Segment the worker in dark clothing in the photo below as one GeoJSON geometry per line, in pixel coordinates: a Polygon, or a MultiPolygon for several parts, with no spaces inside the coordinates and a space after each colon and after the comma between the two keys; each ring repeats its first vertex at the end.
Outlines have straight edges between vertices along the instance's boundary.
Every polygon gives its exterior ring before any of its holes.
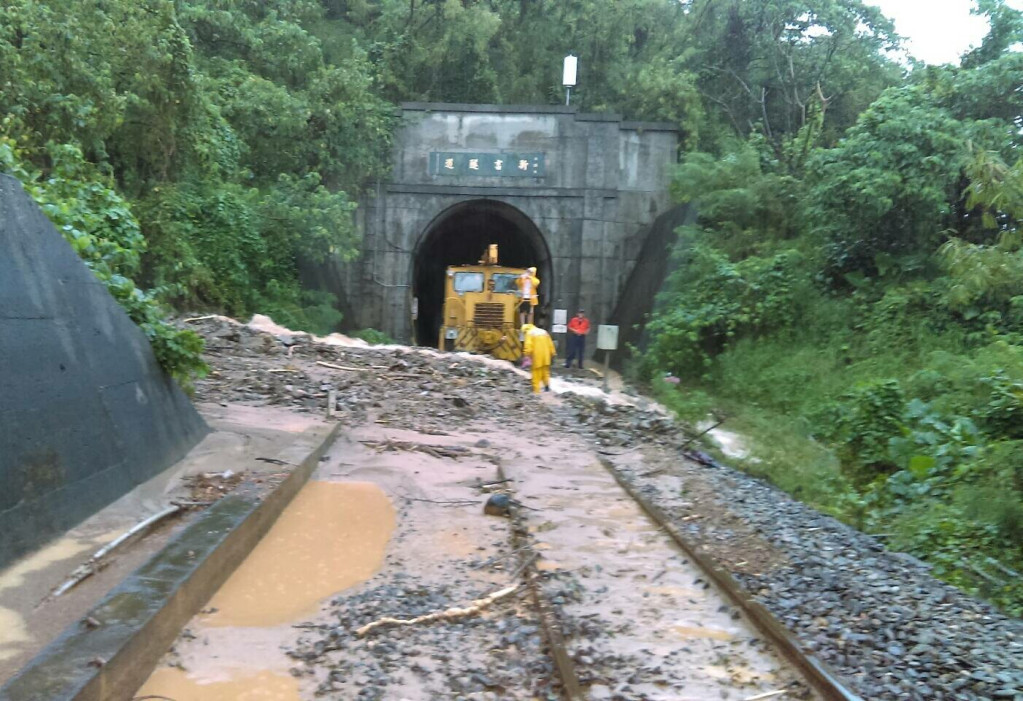
{"type": "Polygon", "coordinates": [[[567,351],[567,355],[565,368],[570,368],[574,359],[578,357],[578,367],[582,369],[585,352],[585,341],[590,329],[590,321],[586,318],[584,310],[580,309],[574,317],[568,322],[567,351]]]}

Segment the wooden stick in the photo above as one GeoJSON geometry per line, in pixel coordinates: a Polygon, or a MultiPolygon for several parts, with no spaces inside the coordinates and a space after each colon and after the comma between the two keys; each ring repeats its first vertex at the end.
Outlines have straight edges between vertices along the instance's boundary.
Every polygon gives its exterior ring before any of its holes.
{"type": "Polygon", "coordinates": [[[611,456],[618,456],[623,455],[636,450],[640,447],[638,446],[634,446],[619,452],[615,452],[604,450],[598,450],[597,452],[602,455],[611,456]]]}
{"type": "Polygon", "coordinates": [[[140,522],[110,543],[96,551],[85,563],[74,570],[71,576],[55,589],[49,598],[57,598],[100,570],[106,565],[102,561],[104,557],[136,535],[146,530],[165,518],[182,510],[181,506],[175,504],[140,522]]]}
{"type": "Polygon", "coordinates": [[[390,617],[385,617],[372,622],[361,627],[356,630],[356,635],[361,637],[379,627],[390,625],[406,626],[443,620],[454,620],[476,614],[492,604],[515,593],[519,588],[520,584],[514,584],[480,599],[474,600],[470,606],[463,608],[453,607],[446,610],[424,615],[411,619],[398,619],[390,617]]]}
{"type": "Polygon", "coordinates": [[[789,692],[786,690],[778,690],[752,696],[748,697],[743,701],[760,701],[781,696],[789,692]]]}
{"type": "Polygon", "coordinates": [[[212,319],[219,318],[219,315],[206,315],[202,316],[189,318],[182,320],[182,323],[189,323],[207,320],[212,319]]]}
{"type": "Polygon", "coordinates": [[[639,477],[650,477],[666,471],[668,469],[667,465],[662,467],[658,468],[639,474],[639,477]]]}
{"type": "Polygon", "coordinates": [[[315,365],[326,367],[332,369],[346,371],[359,372],[363,369],[353,367],[345,366],[338,365],[321,361],[316,361],[315,365]]]}
{"type": "Polygon", "coordinates": [[[690,445],[725,422],[725,418],[722,418],[708,428],[682,444],[679,450],[685,450],[690,445]]]}
{"type": "Polygon", "coordinates": [[[471,500],[467,499],[459,500],[435,500],[422,498],[418,498],[407,496],[402,496],[405,500],[422,502],[445,505],[470,505],[477,504],[478,500],[471,500]]]}

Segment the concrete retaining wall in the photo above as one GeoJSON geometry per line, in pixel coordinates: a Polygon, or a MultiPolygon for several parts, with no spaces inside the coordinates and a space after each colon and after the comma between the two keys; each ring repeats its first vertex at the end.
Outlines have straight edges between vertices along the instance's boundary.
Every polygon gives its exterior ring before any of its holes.
{"type": "Polygon", "coordinates": [[[85,265],[15,179],[0,174],[0,535],[0,567],[69,528],[183,457],[209,430],[183,393],[158,367],[147,339],[85,265]]]}

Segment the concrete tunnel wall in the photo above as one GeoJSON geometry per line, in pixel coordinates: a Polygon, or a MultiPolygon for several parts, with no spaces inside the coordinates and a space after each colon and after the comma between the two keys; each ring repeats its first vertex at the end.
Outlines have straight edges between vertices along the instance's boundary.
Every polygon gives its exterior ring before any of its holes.
{"type": "Polygon", "coordinates": [[[78,523],[183,457],[209,430],[182,391],[158,366],[147,338],[115,301],[14,178],[0,174],[0,567],[78,523]]]}
{"type": "Polygon", "coordinates": [[[549,260],[534,263],[550,272],[540,277],[542,307],[575,310],[582,305],[595,323],[608,323],[640,253],[649,228],[671,205],[667,186],[677,157],[678,133],[673,125],[624,121],[617,115],[580,113],[572,106],[509,106],[409,103],[402,105],[402,124],[396,135],[392,176],[361,200],[356,221],[363,235],[360,258],[351,263],[334,262],[324,266],[303,265],[303,282],[338,294],[346,328],[374,327],[401,341],[412,341],[416,259],[439,216],[463,204],[488,202],[521,214],[540,235],[549,260]],[[498,157],[532,153],[544,166],[526,178],[468,169],[447,175],[438,164],[449,155],[498,157]]]}

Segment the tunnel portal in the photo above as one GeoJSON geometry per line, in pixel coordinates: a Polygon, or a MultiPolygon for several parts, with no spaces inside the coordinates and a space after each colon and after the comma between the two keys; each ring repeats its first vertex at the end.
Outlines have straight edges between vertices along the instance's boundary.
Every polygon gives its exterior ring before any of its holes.
{"type": "Polygon", "coordinates": [[[551,258],[547,245],[535,224],[515,207],[496,200],[480,199],[460,203],[444,211],[427,227],[416,248],[413,260],[413,295],[417,301],[417,317],[414,322],[415,340],[418,345],[436,346],[442,320],[445,271],[448,266],[474,264],[481,258],[488,244],[498,243],[500,265],[521,268],[536,266],[540,280],[540,309],[549,304],[552,294],[551,258]]]}

